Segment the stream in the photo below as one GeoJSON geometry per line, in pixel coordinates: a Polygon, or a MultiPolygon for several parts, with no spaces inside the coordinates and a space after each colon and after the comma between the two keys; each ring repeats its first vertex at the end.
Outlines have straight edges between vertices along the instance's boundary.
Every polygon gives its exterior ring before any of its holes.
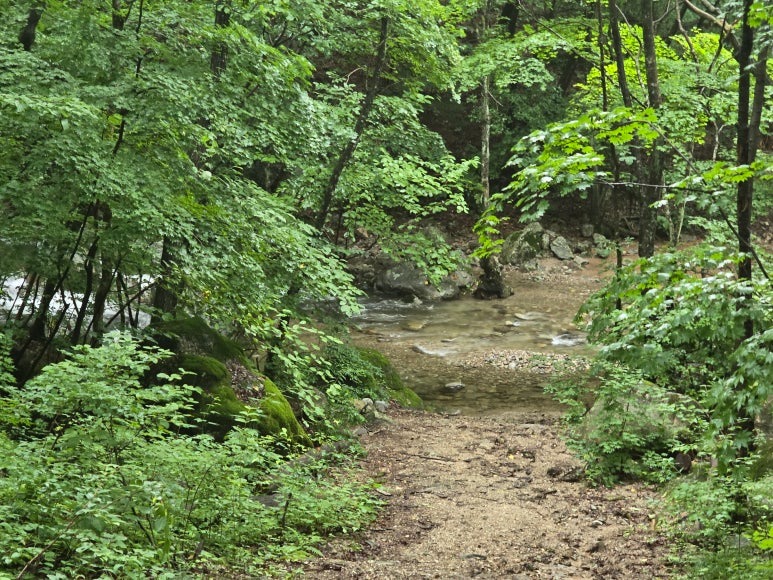
{"type": "Polygon", "coordinates": [[[466,297],[457,300],[426,303],[371,297],[362,302],[363,312],[350,320],[355,343],[380,350],[390,358],[406,384],[418,393],[431,408],[437,411],[470,415],[506,415],[526,412],[559,413],[561,408],[542,389],[550,378],[556,360],[591,354],[592,350],[572,321],[579,307],[600,281],[590,275],[560,275],[536,277],[518,273],[509,280],[515,294],[507,299],[487,301],[466,297]]]}

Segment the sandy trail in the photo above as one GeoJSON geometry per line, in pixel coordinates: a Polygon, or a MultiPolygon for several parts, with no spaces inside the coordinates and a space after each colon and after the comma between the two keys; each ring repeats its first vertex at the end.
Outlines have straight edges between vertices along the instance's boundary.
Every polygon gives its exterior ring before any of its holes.
{"type": "Polygon", "coordinates": [[[435,578],[656,578],[668,575],[663,563],[666,550],[663,540],[654,531],[651,501],[658,501],[654,491],[634,484],[610,489],[592,489],[580,477],[581,464],[565,449],[551,418],[539,416],[511,418],[451,416],[395,409],[390,414],[392,422],[376,425],[362,439],[368,453],[362,463],[365,473],[384,484],[381,493],[389,503],[377,521],[356,539],[338,539],[325,548],[325,557],[307,563],[303,568],[308,578],[366,578],[370,579],[435,578]]]}

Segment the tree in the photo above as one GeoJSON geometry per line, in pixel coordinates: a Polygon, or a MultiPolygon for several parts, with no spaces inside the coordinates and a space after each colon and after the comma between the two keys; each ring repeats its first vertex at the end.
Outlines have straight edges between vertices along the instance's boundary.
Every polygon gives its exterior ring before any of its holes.
{"type": "Polygon", "coordinates": [[[30,372],[53,351],[65,331],[73,344],[98,334],[109,316],[136,328],[140,310],[147,309],[153,286],[162,284],[187,311],[203,311],[220,323],[249,325],[280,307],[289,277],[278,274],[289,269],[303,273],[305,295],[351,297],[350,280],[334,256],[293,213],[293,206],[259,188],[243,171],[257,158],[282,151],[289,134],[301,135],[312,129],[305,123],[310,107],[305,91],[311,70],[307,59],[264,43],[235,12],[224,21],[225,3],[214,14],[209,6],[148,5],[141,1],[107,8],[98,2],[82,5],[50,4],[42,14],[36,39],[27,52],[15,40],[27,14],[19,2],[10,4],[15,18],[2,22],[1,124],[0,200],[8,216],[3,235],[2,276],[20,275],[24,279],[8,318],[17,331],[15,357],[30,372]],[[210,48],[221,56],[202,63],[201,50],[210,48]]]}

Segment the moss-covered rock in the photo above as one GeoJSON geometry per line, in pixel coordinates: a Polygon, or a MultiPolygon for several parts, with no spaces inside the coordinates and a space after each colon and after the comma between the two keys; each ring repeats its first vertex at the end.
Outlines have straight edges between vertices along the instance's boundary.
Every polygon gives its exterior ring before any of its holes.
{"type": "Polygon", "coordinates": [[[154,337],[160,346],[176,353],[183,353],[205,355],[222,362],[237,360],[243,364],[251,366],[242,348],[239,344],[213,329],[202,319],[198,317],[192,317],[158,323],[152,328],[154,337]]]}
{"type": "Polygon", "coordinates": [[[402,380],[396,370],[387,357],[380,352],[374,349],[360,348],[359,353],[361,358],[381,371],[382,379],[382,385],[390,398],[402,406],[412,408],[424,408],[424,403],[420,397],[411,389],[403,384],[402,380]]]}
{"type": "Polygon", "coordinates": [[[408,387],[405,386],[397,390],[388,390],[390,398],[403,407],[418,409],[424,409],[425,404],[418,394],[408,387]]]}
{"type": "Polygon", "coordinates": [[[189,318],[161,323],[154,328],[154,337],[159,345],[176,354],[166,362],[163,371],[169,373],[182,369],[186,373],[182,381],[201,389],[194,412],[202,422],[204,431],[221,440],[240,420],[240,416],[251,408],[260,410],[258,417],[246,424],[266,435],[277,435],[284,433],[294,442],[310,446],[311,441],[294,414],[289,402],[273,382],[260,375],[239,344],[211,328],[201,318],[189,318]]]}
{"type": "Polygon", "coordinates": [[[288,401],[275,384],[269,378],[264,378],[263,384],[265,392],[264,396],[261,400],[259,406],[262,415],[257,421],[257,428],[264,434],[278,434],[284,431],[292,441],[306,445],[311,445],[311,441],[305,431],[296,418],[288,401]]]}

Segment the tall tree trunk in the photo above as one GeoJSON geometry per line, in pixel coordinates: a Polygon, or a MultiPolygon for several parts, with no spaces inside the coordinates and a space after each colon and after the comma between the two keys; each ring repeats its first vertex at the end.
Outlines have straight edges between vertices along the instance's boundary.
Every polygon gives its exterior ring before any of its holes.
{"type": "MultiPolygon", "coordinates": [[[[226,69],[228,60],[228,47],[226,43],[222,42],[217,42],[211,54],[210,67],[212,73],[216,80],[220,78],[222,72],[226,69]]],[[[215,5],[215,24],[216,28],[224,28],[229,27],[232,7],[230,0],[218,0],[215,5]]]]}
{"type": "MultiPolygon", "coordinates": [[[[490,136],[491,132],[490,87],[491,78],[487,75],[482,78],[480,103],[481,109],[481,167],[480,180],[481,186],[480,213],[483,214],[488,208],[490,204],[490,136]]],[[[481,267],[483,271],[477,288],[474,294],[476,298],[505,298],[512,293],[510,288],[506,286],[503,276],[501,264],[495,255],[489,255],[481,258],[481,267]]],[[[490,5],[487,1],[482,17],[482,29],[478,37],[483,38],[488,28],[490,5]]]]}
{"type": "Polygon", "coordinates": [[[173,257],[173,242],[169,237],[165,236],[162,243],[162,251],[160,261],[161,272],[157,280],[152,303],[152,315],[151,322],[156,323],[161,321],[164,314],[174,314],[178,303],[177,290],[171,284],[172,271],[174,266],[173,257]]]}
{"type": "Polygon", "coordinates": [[[627,79],[625,68],[625,56],[623,52],[622,41],[619,26],[619,10],[616,0],[608,0],[609,13],[610,31],[617,72],[618,82],[619,87],[624,106],[628,108],[632,108],[633,102],[627,79]]]}
{"type": "Polygon", "coordinates": [[[377,53],[368,88],[360,109],[354,129],[354,135],[347,143],[339,155],[330,177],[322,193],[322,203],[314,225],[317,230],[322,231],[327,219],[334,196],[343,171],[354,153],[363,133],[377,93],[383,67],[387,57],[387,44],[389,29],[389,18],[385,16],[381,18],[381,25],[377,53]]]}
{"type": "Polygon", "coordinates": [[[485,76],[482,81],[481,92],[481,115],[482,119],[481,130],[481,173],[480,177],[481,187],[481,196],[480,209],[482,214],[490,206],[490,144],[491,122],[490,99],[490,80],[489,76],[485,76]]]}
{"type": "MultiPolygon", "coordinates": [[[[752,136],[756,136],[758,128],[752,129],[750,122],[751,118],[751,58],[754,40],[754,32],[749,23],[749,16],[753,0],[744,0],[744,8],[739,49],[736,54],[739,71],[737,126],[737,165],[750,165],[754,160],[756,152],[756,144],[751,144],[752,136]]],[[[751,229],[753,198],[753,179],[749,178],[738,183],[736,196],[737,206],[737,224],[739,251],[745,255],[738,266],[738,277],[742,280],[752,280],[752,260],[751,229]]],[[[749,319],[745,321],[745,338],[750,338],[754,333],[753,321],[749,319]]]]}
{"type": "MultiPolygon", "coordinates": [[[[616,0],[608,0],[609,20],[609,27],[613,53],[616,69],[618,85],[624,106],[629,109],[633,109],[633,100],[628,81],[625,65],[625,55],[622,43],[619,21],[620,11],[616,0]]],[[[638,139],[634,139],[632,146],[633,153],[636,161],[633,171],[635,182],[641,182],[641,175],[645,166],[640,145],[638,139]]],[[[625,185],[614,185],[613,190],[613,199],[619,212],[623,211],[620,207],[623,200],[628,198],[628,191],[625,185]]],[[[622,167],[614,147],[612,147],[612,160],[615,179],[615,183],[619,183],[622,171],[622,167]]]]}
{"type": "MultiPolygon", "coordinates": [[[[601,0],[596,0],[595,9],[595,14],[597,21],[597,43],[599,51],[599,61],[598,65],[600,76],[602,95],[602,111],[608,111],[609,105],[606,66],[605,45],[606,41],[604,32],[602,7],[601,0]]],[[[589,219],[595,230],[599,230],[603,223],[603,209],[607,195],[608,186],[597,182],[591,189],[590,194],[590,200],[589,219]]],[[[610,149],[615,148],[611,144],[610,149]]],[[[611,151],[613,158],[615,153],[611,151]]]]}
{"type": "Polygon", "coordinates": [[[93,289],[94,277],[94,262],[97,254],[98,246],[98,236],[93,241],[89,249],[84,262],[85,286],[80,307],[78,311],[75,323],[70,335],[71,344],[75,345],[79,344],[81,337],[81,333],[88,309],[89,303],[93,289]]]}
{"type": "Polygon", "coordinates": [[[18,38],[25,51],[31,51],[31,50],[36,38],[36,31],[38,23],[44,11],[44,7],[40,6],[30,8],[27,18],[27,22],[20,32],[18,38]]]}
{"type": "MultiPolygon", "coordinates": [[[[653,144],[649,157],[646,170],[642,176],[646,176],[641,188],[641,202],[639,226],[639,244],[638,253],[640,257],[650,257],[654,255],[657,224],[657,213],[653,205],[660,199],[664,168],[662,147],[662,139],[658,138],[653,144]]],[[[660,91],[655,43],[654,16],[653,0],[641,0],[641,7],[643,18],[642,28],[645,57],[645,68],[649,106],[657,111],[660,107],[662,100],[660,91]]]]}
{"type": "Polygon", "coordinates": [[[105,330],[105,314],[108,296],[112,285],[116,270],[111,262],[108,258],[103,257],[99,283],[94,298],[94,305],[92,321],[92,327],[93,335],[92,344],[98,344],[105,330]]]}

